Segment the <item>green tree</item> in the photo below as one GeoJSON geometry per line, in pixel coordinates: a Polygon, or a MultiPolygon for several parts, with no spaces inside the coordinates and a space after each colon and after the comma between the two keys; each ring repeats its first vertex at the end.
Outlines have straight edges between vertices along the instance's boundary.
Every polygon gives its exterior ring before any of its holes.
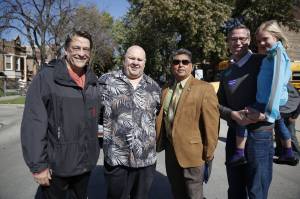
{"type": "Polygon", "coordinates": [[[186,0],[129,0],[130,6],[129,11],[122,21],[124,27],[117,29],[122,31],[118,33],[117,40],[121,46],[119,49],[121,53],[129,46],[135,44],[141,45],[145,49],[147,56],[147,60],[145,72],[156,78],[163,73],[167,73],[167,67],[169,63],[169,57],[172,51],[179,48],[188,48],[193,54],[193,62],[202,62],[205,60],[213,60],[217,62],[219,58],[226,56],[225,38],[220,29],[221,26],[231,13],[231,7],[218,1],[186,0]]]}
{"type": "Polygon", "coordinates": [[[84,30],[88,31],[92,36],[93,40],[93,49],[91,57],[91,63],[97,75],[99,75],[107,71],[112,68],[114,64],[113,59],[113,55],[115,43],[112,37],[113,19],[111,15],[105,12],[101,12],[94,6],[84,7],[86,6],[80,6],[75,10],[75,14],[72,20],[72,25],[75,29],[84,30]]]}
{"type": "Polygon", "coordinates": [[[234,9],[232,15],[233,18],[238,17],[242,17],[246,26],[250,28],[251,32],[254,33],[261,23],[270,20],[277,20],[278,22],[292,30],[298,31],[300,27],[300,23],[296,19],[294,15],[295,13],[295,9],[300,7],[299,1],[291,0],[284,0],[286,1],[278,0],[228,0],[227,3],[235,8],[234,9]]]}

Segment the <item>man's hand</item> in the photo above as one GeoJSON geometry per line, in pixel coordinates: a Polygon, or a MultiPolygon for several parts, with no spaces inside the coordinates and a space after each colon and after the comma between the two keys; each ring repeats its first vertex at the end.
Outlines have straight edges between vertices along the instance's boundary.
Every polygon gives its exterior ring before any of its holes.
{"type": "Polygon", "coordinates": [[[247,110],[241,110],[239,111],[232,111],[231,114],[231,118],[237,122],[240,126],[245,126],[252,123],[253,123],[257,122],[253,120],[247,117],[246,118],[247,110]]]}
{"type": "Polygon", "coordinates": [[[212,167],[212,165],[213,159],[205,162],[204,172],[204,176],[203,178],[205,183],[208,183],[209,178],[211,173],[212,167]]]}
{"type": "Polygon", "coordinates": [[[49,180],[51,180],[51,176],[50,171],[48,168],[43,171],[39,173],[35,173],[34,172],[33,177],[35,181],[35,182],[42,186],[49,186],[50,184],[49,180]]]}

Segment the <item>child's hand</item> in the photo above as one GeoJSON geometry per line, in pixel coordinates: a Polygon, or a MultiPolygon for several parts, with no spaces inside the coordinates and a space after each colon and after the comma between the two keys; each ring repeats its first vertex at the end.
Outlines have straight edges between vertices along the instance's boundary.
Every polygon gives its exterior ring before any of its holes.
{"type": "Polygon", "coordinates": [[[249,124],[257,122],[254,120],[249,119],[251,118],[246,117],[246,112],[245,110],[241,110],[239,111],[232,111],[231,114],[231,118],[236,121],[239,125],[244,126],[248,125],[249,124]]]}
{"type": "Polygon", "coordinates": [[[252,120],[257,122],[260,121],[265,121],[266,117],[265,114],[262,113],[257,110],[250,107],[246,107],[245,109],[246,115],[246,117],[252,120]]]}

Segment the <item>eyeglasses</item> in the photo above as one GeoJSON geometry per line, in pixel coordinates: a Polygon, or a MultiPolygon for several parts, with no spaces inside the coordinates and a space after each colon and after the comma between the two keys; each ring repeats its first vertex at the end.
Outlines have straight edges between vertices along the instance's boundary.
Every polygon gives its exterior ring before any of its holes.
{"type": "Polygon", "coordinates": [[[230,40],[232,42],[236,42],[240,41],[242,43],[246,42],[248,39],[248,37],[231,37],[230,40]]]}
{"type": "Polygon", "coordinates": [[[192,63],[188,60],[178,60],[176,59],[172,61],[172,64],[175,65],[179,65],[181,63],[184,65],[189,65],[187,64],[192,63]]]}

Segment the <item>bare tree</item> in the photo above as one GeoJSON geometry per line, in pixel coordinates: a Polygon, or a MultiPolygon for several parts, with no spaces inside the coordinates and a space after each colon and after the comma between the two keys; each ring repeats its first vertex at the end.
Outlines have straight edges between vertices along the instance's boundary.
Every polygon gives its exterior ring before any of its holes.
{"type": "Polygon", "coordinates": [[[56,0],[57,2],[55,9],[57,10],[57,15],[53,17],[52,23],[50,25],[49,30],[52,36],[53,37],[49,37],[48,44],[54,53],[55,52],[56,57],[61,57],[62,54],[61,54],[64,42],[68,33],[73,29],[71,21],[74,16],[76,8],[72,6],[71,6],[70,2],[68,2],[68,6],[65,6],[64,2],[67,0],[56,0]]]}
{"type": "Polygon", "coordinates": [[[21,34],[26,37],[32,49],[33,57],[36,64],[37,64],[39,59],[41,63],[44,63],[47,56],[46,47],[51,45],[55,50],[54,54],[59,55],[59,51],[61,47],[62,43],[62,38],[64,37],[65,31],[64,27],[68,25],[70,17],[73,13],[73,9],[71,5],[70,0],[0,0],[0,31],[13,29],[17,31],[21,34]]]}

